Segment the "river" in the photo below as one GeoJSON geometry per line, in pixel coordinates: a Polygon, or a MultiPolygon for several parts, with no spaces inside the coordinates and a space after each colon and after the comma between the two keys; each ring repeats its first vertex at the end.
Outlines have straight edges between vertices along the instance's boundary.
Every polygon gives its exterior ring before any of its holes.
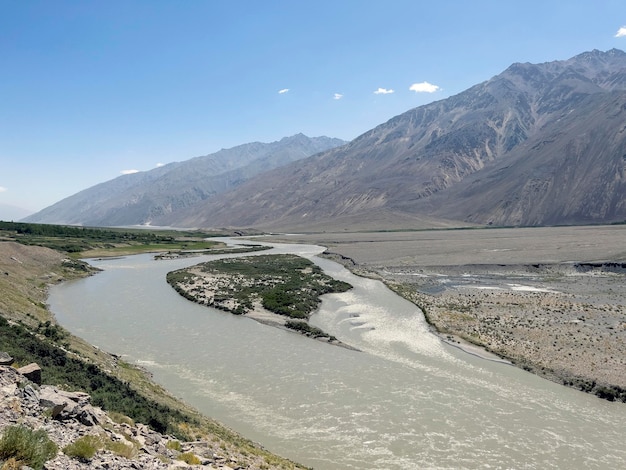
{"type": "Polygon", "coordinates": [[[116,259],[88,260],[105,271],[93,276],[52,287],[48,302],[60,325],[105,350],[121,354],[125,360],[142,365],[154,374],[154,379],[184,401],[272,451],[316,469],[610,469],[626,467],[626,404],[612,403],[547,381],[512,366],[480,359],[445,344],[429,332],[421,311],[374,280],[357,277],[338,264],[315,256],[324,248],[310,245],[272,244],[273,250],[259,253],[294,253],[311,259],[332,276],[355,286],[347,293],[327,295],[310,322],[361,351],[330,345],[244,318],[195,304],[179,296],[164,280],[167,272],[221,256],[156,261],[148,254],[116,259]]]}

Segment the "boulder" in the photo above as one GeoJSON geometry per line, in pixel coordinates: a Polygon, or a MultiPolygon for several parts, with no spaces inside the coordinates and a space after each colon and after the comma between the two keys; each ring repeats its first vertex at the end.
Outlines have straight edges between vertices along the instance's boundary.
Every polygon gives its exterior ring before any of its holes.
{"type": "Polygon", "coordinates": [[[75,417],[80,423],[86,426],[93,426],[101,423],[100,422],[97,410],[93,406],[89,405],[85,405],[77,410],[75,417]]]}
{"type": "Polygon", "coordinates": [[[5,366],[9,366],[13,364],[14,360],[14,358],[7,353],[6,352],[0,351],[0,365],[5,366]]]}
{"type": "Polygon", "coordinates": [[[18,372],[31,381],[38,385],[42,384],[41,383],[41,369],[39,365],[35,363],[31,363],[27,365],[17,369],[18,372]]]}
{"type": "Polygon", "coordinates": [[[81,392],[69,392],[61,390],[51,386],[42,386],[40,390],[39,400],[40,406],[51,410],[51,415],[53,419],[62,420],[66,420],[74,418],[86,425],[93,425],[97,423],[98,419],[93,409],[89,404],[90,397],[87,393],[81,392]]]}

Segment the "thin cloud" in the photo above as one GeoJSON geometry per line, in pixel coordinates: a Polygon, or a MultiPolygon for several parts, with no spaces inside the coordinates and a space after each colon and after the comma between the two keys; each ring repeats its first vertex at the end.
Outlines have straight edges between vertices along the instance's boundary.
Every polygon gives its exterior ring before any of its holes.
{"type": "Polygon", "coordinates": [[[374,90],[374,94],[389,94],[394,93],[394,90],[392,89],[378,88],[375,92],[374,90]]]}
{"type": "Polygon", "coordinates": [[[428,82],[424,81],[424,82],[412,84],[409,88],[410,91],[413,91],[417,93],[433,93],[440,90],[440,86],[434,85],[428,82]]]}
{"type": "Polygon", "coordinates": [[[136,169],[128,169],[126,170],[122,170],[120,173],[123,175],[127,175],[137,173],[140,171],[136,169]]]}
{"type": "Polygon", "coordinates": [[[339,93],[335,93],[333,97],[334,100],[338,100],[342,99],[344,95],[339,93]]]}
{"type": "Polygon", "coordinates": [[[289,90],[288,88],[287,88],[285,88],[278,91],[279,94],[284,94],[290,91],[289,90]]]}
{"type": "Polygon", "coordinates": [[[623,27],[620,27],[615,35],[616,38],[622,37],[626,37],[626,26],[621,26],[623,27]]]}
{"type": "Polygon", "coordinates": [[[6,187],[0,186],[0,193],[8,191],[8,189],[6,187]]]}

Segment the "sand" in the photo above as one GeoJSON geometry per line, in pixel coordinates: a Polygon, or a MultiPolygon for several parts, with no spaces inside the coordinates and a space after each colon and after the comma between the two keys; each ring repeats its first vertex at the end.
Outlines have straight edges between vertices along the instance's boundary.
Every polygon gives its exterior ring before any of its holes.
{"type": "Polygon", "coordinates": [[[446,340],[478,355],[485,349],[518,366],[554,381],[609,398],[626,399],[626,225],[608,226],[496,229],[438,230],[403,232],[325,233],[273,238],[328,246],[327,255],[342,263],[356,273],[378,278],[422,308],[433,327],[446,340]]]}

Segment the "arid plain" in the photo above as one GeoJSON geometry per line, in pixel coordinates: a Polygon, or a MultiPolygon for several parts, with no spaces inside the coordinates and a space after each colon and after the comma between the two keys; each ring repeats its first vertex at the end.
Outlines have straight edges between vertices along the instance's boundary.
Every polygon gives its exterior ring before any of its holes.
{"type": "Polygon", "coordinates": [[[434,329],[447,341],[461,345],[465,343],[481,346],[521,367],[554,381],[610,399],[626,401],[626,225],[605,226],[469,229],[344,233],[331,232],[282,236],[274,239],[320,244],[327,247],[327,255],[341,262],[357,274],[378,278],[421,307],[434,329]]]}

